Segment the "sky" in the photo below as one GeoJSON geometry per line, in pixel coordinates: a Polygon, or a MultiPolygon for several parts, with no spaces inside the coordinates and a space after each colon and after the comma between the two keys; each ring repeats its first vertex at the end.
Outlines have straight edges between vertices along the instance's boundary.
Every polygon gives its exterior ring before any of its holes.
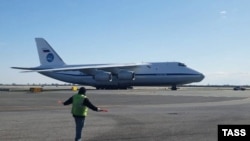
{"type": "Polygon", "coordinates": [[[181,62],[205,75],[205,79],[195,85],[250,85],[250,26],[250,15],[249,0],[0,0],[0,61],[1,65],[0,74],[0,84],[7,84],[60,83],[65,83],[41,75],[37,73],[19,73],[21,71],[9,68],[14,66],[25,67],[34,67],[40,65],[35,43],[34,38],[39,37],[45,38],[67,64],[121,63],[160,62],[169,62],[174,61],[181,62]]]}

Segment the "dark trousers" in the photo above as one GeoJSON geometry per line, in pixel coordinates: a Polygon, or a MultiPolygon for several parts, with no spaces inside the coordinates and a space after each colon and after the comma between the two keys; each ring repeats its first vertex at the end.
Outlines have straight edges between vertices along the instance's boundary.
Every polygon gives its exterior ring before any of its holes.
{"type": "Polygon", "coordinates": [[[76,126],[76,130],[75,141],[80,141],[81,139],[82,130],[84,126],[85,117],[74,117],[76,126]]]}

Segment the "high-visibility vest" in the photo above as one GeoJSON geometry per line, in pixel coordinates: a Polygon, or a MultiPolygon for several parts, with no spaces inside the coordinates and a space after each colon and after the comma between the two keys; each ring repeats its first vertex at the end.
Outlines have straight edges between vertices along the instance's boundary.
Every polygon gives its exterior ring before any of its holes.
{"type": "Polygon", "coordinates": [[[83,104],[84,99],[88,97],[87,96],[78,94],[77,94],[73,96],[73,101],[71,113],[76,116],[87,116],[88,109],[86,105],[85,107],[83,104]]]}

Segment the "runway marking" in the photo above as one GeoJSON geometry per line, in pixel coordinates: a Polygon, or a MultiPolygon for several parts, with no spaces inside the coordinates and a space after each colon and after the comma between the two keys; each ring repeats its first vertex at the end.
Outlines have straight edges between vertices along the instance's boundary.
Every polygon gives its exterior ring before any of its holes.
{"type": "MultiPolygon", "coordinates": [[[[146,106],[150,107],[160,108],[162,107],[175,108],[182,107],[186,108],[184,107],[206,107],[221,106],[234,105],[249,104],[250,102],[250,98],[244,98],[244,99],[223,101],[210,102],[206,102],[200,103],[202,102],[192,103],[185,103],[169,104],[165,104],[149,105],[146,106]]],[[[146,105],[144,105],[135,105],[132,107],[142,107],[146,105]]]]}
{"type": "MultiPolygon", "coordinates": [[[[245,98],[243,99],[231,100],[223,101],[209,102],[185,103],[163,104],[145,105],[146,104],[140,105],[118,105],[120,104],[112,105],[100,105],[97,107],[109,108],[128,107],[145,107],[145,106],[149,107],[153,107],[157,108],[164,107],[202,107],[221,106],[232,105],[249,104],[250,102],[250,98],[245,98]]],[[[69,106],[57,106],[57,105],[55,106],[16,106],[1,106],[0,108],[0,112],[4,112],[21,111],[25,111],[44,110],[65,110],[69,109],[69,106]]]]}
{"type": "Polygon", "coordinates": [[[31,106],[33,107],[29,106],[1,106],[0,108],[0,112],[5,112],[20,111],[26,111],[41,110],[60,110],[65,109],[65,107],[57,106],[31,106]]]}

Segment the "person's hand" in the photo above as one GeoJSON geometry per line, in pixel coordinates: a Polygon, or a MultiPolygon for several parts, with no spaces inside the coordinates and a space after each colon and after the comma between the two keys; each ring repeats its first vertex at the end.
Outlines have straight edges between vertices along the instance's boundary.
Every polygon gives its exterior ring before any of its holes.
{"type": "Polygon", "coordinates": [[[106,109],[101,109],[101,112],[108,112],[108,110],[106,109]]]}
{"type": "Polygon", "coordinates": [[[58,100],[57,103],[63,105],[63,102],[60,100],[58,100]]]}
{"type": "Polygon", "coordinates": [[[108,112],[108,110],[106,109],[99,108],[99,110],[97,111],[102,112],[108,112]]]}

